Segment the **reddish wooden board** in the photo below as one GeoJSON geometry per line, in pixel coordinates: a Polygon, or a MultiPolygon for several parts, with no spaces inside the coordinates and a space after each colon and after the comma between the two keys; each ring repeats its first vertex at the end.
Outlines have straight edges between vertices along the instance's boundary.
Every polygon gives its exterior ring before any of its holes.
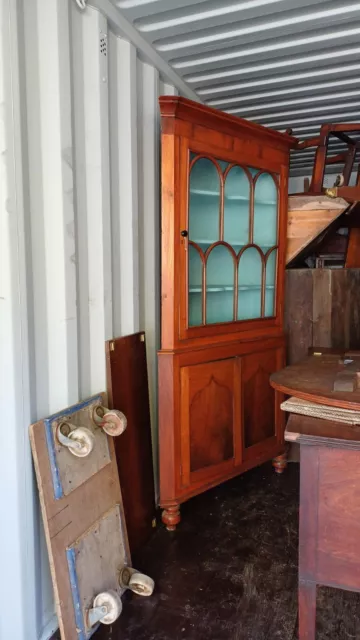
{"type": "Polygon", "coordinates": [[[107,389],[110,408],[121,410],[127,417],[127,428],[120,440],[115,438],[115,448],[130,546],[132,553],[143,544],[151,535],[155,513],[155,504],[150,415],[145,334],[142,332],[108,341],[106,345],[107,377],[107,389]]]}

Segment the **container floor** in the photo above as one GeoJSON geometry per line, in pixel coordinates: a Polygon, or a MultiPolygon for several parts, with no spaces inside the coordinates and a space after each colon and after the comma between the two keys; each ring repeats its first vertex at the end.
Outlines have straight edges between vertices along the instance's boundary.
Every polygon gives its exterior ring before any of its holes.
{"type": "MultiPolygon", "coordinates": [[[[292,462],[282,476],[276,476],[270,464],[266,464],[191,500],[182,507],[182,521],[176,533],[169,533],[160,525],[149,542],[133,560],[134,567],[154,578],[157,586],[152,597],[144,598],[130,594],[124,598],[123,614],[113,627],[103,627],[93,636],[96,640],[295,640],[297,636],[297,572],[299,465],[292,462]]],[[[360,594],[322,588],[318,590],[317,640],[339,640],[360,639],[360,594]]]]}

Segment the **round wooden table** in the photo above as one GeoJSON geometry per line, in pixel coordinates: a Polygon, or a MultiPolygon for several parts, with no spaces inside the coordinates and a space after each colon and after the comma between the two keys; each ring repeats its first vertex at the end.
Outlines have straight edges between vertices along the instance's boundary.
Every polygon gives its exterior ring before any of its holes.
{"type": "MultiPolygon", "coordinates": [[[[291,413],[286,428],[287,439],[300,443],[300,515],[299,538],[299,640],[315,640],[316,628],[316,585],[323,585],[360,592],[360,425],[345,423],[338,420],[328,420],[291,413]]],[[[360,413],[360,393],[359,388],[360,354],[343,353],[337,352],[310,356],[299,363],[288,367],[272,375],[270,382],[276,390],[287,395],[326,406],[352,410],[360,413]]]]}

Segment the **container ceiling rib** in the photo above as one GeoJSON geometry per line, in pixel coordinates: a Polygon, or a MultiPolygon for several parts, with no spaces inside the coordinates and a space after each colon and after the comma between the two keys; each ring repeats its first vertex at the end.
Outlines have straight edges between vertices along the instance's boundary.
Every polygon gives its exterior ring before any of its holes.
{"type": "MultiPolygon", "coordinates": [[[[294,135],[300,138],[316,136],[322,123],[360,121],[360,2],[350,0],[230,0],[112,0],[122,15],[205,104],[281,131],[291,127],[294,135]]],[[[291,175],[308,173],[312,166],[313,154],[293,154],[291,162],[291,175]]],[[[334,141],[334,153],[339,153],[345,146],[334,141]]],[[[331,165],[329,171],[338,171],[338,165],[331,165]]]]}

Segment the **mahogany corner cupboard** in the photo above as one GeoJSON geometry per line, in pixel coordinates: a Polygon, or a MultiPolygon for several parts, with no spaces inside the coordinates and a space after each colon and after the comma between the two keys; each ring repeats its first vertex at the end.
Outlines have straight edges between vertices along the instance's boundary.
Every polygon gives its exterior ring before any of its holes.
{"type": "Polygon", "coordinates": [[[268,376],[285,365],[283,315],[289,152],[294,142],[293,138],[180,97],[166,96],[160,98],[162,138],[162,236],[161,349],[159,353],[159,435],[160,457],[160,504],[163,508],[163,520],[168,529],[174,529],[180,520],[180,504],[195,495],[273,457],[279,472],[285,467],[283,413],[280,409],[281,395],[270,387],[268,376]]]}

